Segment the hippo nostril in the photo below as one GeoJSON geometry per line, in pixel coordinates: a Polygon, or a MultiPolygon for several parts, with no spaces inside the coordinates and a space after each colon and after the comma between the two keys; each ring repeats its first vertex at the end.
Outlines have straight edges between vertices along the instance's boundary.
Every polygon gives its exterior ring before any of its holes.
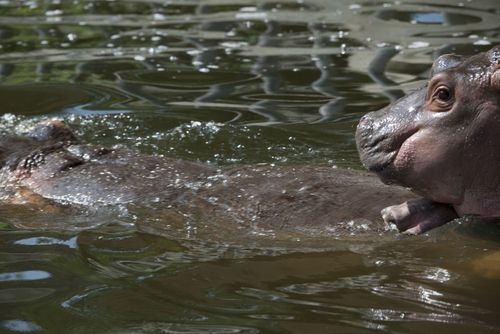
{"type": "Polygon", "coordinates": [[[360,120],[357,126],[357,131],[358,135],[366,135],[372,133],[373,129],[374,121],[370,114],[365,114],[360,120]]]}
{"type": "Polygon", "coordinates": [[[370,114],[364,114],[366,115],[362,116],[359,122],[359,125],[357,126],[367,126],[371,125],[372,122],[373,124],[373,119],[370,114]]]}

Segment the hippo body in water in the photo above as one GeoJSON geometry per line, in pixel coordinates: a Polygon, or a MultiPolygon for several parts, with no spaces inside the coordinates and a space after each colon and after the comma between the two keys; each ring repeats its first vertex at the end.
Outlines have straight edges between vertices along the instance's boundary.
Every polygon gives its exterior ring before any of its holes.
{"type": "Polygon", "coordinates": [[[125,151],[80,144],[69,128],[59,121],[52,121],[40,124],[26,136],[7,136],[0,138],[0,194],[5,202],[22,203],[41,202],[93,206],[131,203],[165,209],[167,220],[180,220],[180,224],[199,221],[215,226],[215,231],[224,226],[245,226],[251,229],[280,230],[309,234],[340,236],[359,232],[358,226],[370,234],[386,230],[378,222],[380,208],[388,207],[382,211],[384,221],[396,224],[400,232],[420,233],[464,215],[500,217],[500,137],[497,132],[500,127],[500,51],[498,47],[468,59],[450,55],[438,58],[432,68],[431,79],[426,86],[379,111],[366,114],[357,126],[356,139],[362,162],[370,170],[376,172],[384,183],[401,185],[412,189],[424,198],[418,198],[405,188],[384,185],[374,176],[353,171],[306,165],[290,166],[257,165],[232,167],[221,169],[212,166],[125,151]],[[399,201],[406,201],[400,205],[388,206],[399,201]]]}
{"type": "Polygon", "coordinates": [[[249,229],[285,231],[293,235],[333,235],[338,236],[365,233],[373,234],[387,230],[380,218],[380,208],[400,200],[416,198],[409,190],[387,186],[380,182],[377,177],[368,173],[333,168],[329,166],[291,165],[278,166],[270,165],[234,166],[221,169],[209,165],[151,155],[146,155],[124,149],[111,149],[81,144],[66,125],[59,121],[48,121],[40,124],[25,136],[5,136],[0,139],[0,181],[4,203],[29,204],[34,202],[54,205],[67,204],[90,207],[131,204],[156,210],[146,209],[147,215],[162,212],[166,217],[163,221],[180,220],[180,224],[198,221],[222,228],[230,226],[245,227],[249,229]]]}
{"type": "Polygon", "coordinates": [[[410,188],[424,198],[389,207],[381,211],[385,222],[395,223],[400,231],[412,234],[420,233],[461,216],[500,217],[500,46],[468,58],[454,55],[443,55],[434,62],[429,81],[425,86],[378,111],[369,113],[361,119],[357,128],[356,139],[362,162],[369,170],[375,172],[384,183],[401,185],[410,188]]]}

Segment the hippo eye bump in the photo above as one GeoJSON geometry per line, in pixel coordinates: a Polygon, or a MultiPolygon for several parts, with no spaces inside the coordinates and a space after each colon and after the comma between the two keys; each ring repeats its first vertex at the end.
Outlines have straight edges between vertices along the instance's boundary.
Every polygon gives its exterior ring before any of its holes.
{"type": "Polygon", "coordinates": [[[443,86],[440,86],[436,91],[434,95],[437,99],[443,102],[448,102],[450,101],[452,96],[450,91],[447,87],[443,86]]]}
{"type": "Polygon", "coordinates": [[[450,88],[444,85],[439,85],[434,91],[430,102],[431,104],[431,109],[434,109],[434,111],[446,111],[450,109],[454,101],[452,92],[450,88]]]}

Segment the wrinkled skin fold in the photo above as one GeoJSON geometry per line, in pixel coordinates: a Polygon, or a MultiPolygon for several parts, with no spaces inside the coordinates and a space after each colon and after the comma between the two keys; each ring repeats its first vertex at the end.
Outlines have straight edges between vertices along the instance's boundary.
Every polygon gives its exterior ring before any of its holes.
{"type": "Polygon", "coordinates": [[[366,114],[359,122],[356,132],[356,142],[362,163],[369,170],[377,174],[384,183],[395,184],[410,188],[424,199],[387,207],[381,213],[386,222],[396,224],[399,230],[411,234],[421,233],[461,216],[500,217],[500,118],[500,47],[498,46],[487,52],[468,57],[453,55],[442,55],[434,62],[429,80],[425,86],[380,110],[366,114]]]}

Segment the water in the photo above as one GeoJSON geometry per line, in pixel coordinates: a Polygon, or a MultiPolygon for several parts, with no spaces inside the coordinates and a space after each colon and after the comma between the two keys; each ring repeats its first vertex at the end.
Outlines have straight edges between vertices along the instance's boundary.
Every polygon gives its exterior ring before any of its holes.
{"type": "MultiPolygon", "coordinates": [[[[447,52],[474,54],[500,42],[500,6],[496,0],[432,1],[252,1],[248,0],[164,1],[4,1],[0,1],[0,134],[25,132],[40,119],[63,118],[85,142],[126,147],[143,152],[221,165],[265,163],[306,163],[361,168],[353,140],[354,126],[363,113],[377,108],[423,84],[434,57],[447,52]]],[[[500,230],[498,225],[471,221],[458,222],[418,237],[341,238],[273,240],[272,236],[257,234],[244,242],[212,236],[195,237],[189,225],[174,233],[159,233],[150,225],[168,223],[154,217],[155,213],[116,208],[77,215],[55,215],[33,207],[0,205],[0,333],[377,333],[493,333],[499,331],[500,230]]]]}

